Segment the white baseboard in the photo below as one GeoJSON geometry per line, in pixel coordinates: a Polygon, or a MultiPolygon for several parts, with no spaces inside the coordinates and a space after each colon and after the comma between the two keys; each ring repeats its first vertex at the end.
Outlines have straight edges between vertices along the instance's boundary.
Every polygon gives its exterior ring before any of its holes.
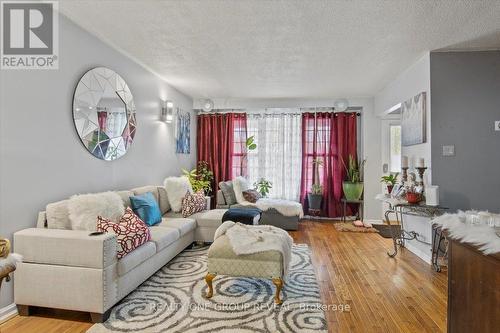
{"type": "Polygon", "coordinates": [[[367,222],[373,224],[384,224],[384,222],[382,220],[378,219],[364,219],[364,222],[367,222]]]}
{"type": "Polygon", "coordinates": [[[405,245],[408,250],[416,255],[421,259],[426,262],[426,263],[431,264],[432,260],[431,259],[431,255],[427,252],[425,252],[409,243],[407,241],[405,245]]]}
{"type": "Polygon", "coordinates": [[[11,304],[6,306],[2,308],[0,308],[0,323],[2,323],[8,320],[18,314],[16,304],[14,303],[11,304]]]}

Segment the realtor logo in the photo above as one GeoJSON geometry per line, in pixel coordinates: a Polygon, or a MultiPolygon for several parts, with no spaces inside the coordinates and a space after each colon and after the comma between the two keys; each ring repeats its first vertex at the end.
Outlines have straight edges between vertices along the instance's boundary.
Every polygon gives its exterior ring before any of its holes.
{"type": "Polygon", "coordinates": [[[1,1],[1,19],[2,23],[0,64],[2,69],[58,69],[58,3],[55,1],[31,2],[25,1],[1,1]]]}

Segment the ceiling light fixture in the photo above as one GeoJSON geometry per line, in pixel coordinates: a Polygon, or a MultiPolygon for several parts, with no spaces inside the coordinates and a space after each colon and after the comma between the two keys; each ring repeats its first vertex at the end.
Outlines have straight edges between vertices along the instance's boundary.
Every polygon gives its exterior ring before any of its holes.
{"type": "Polygon", "coordinates": [[[205,99],[204,101],[203,99],[202,107],[203,111],[208,112],[212,111],[214,107],[214,102],[210,99],[205,99]]]}
{"type": "Polygon", "coordinates": [[[349,102],[347,99],[343,98],[339,99],[334,102],[334,107],[335,111],[343,112],[347,110],[349,106],[349,102]]]}

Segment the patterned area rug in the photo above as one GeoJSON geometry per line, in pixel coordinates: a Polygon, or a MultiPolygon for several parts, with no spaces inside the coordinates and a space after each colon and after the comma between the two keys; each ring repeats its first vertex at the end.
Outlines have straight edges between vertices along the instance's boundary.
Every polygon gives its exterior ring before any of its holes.
{"type": "Polygon", "coordinates": [[[181,332],[185,333],[202,332],[327,332],[327,324],[324,313],[321,308],[320,291],[311,261],[309,248],[306,244],[293,245],[291,267],[282,292],[283,305],[275,306],[273,299],[275,288],[270,280],[247,278],[233,278],[225,276],[217,276],[214,280],[214,296],[210,299],[203,298],[206,293],[205,277],[207,260],[207,247],[186,250],[172,260],[113,308],[110,318],[105,323],[92,326],[88,332],[92,333],[109,332],[181,332]]]}

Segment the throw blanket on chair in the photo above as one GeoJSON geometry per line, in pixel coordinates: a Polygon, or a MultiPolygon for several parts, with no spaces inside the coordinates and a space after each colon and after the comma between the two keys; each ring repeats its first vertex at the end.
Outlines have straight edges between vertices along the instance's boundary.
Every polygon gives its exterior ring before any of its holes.
{"type": "Polygon", "coordinates": [[[266,211],[270,209],[274,209],[284,216],[298,216],[299,218],[303,218],[303,210],[302,205],[298,202],[287,200],[277,199],[261,198],[255,203],[246,202],[241,204],[248,206],[254,206],[262,210],[262,211],[266,211]]]}
{"type": "Polygon", "coordinates": [[[284,271],[283,277],[285,277],[288,271],[291,259],[291,252],[293,240],[285,230],[272,226],[250,226],[230,221],[226,221],[216,230],[214,240],[223,235],[227,235],[234,252],[238,255],[249,254],[270,251],[277,251],[282,254],[284,271]]]}

